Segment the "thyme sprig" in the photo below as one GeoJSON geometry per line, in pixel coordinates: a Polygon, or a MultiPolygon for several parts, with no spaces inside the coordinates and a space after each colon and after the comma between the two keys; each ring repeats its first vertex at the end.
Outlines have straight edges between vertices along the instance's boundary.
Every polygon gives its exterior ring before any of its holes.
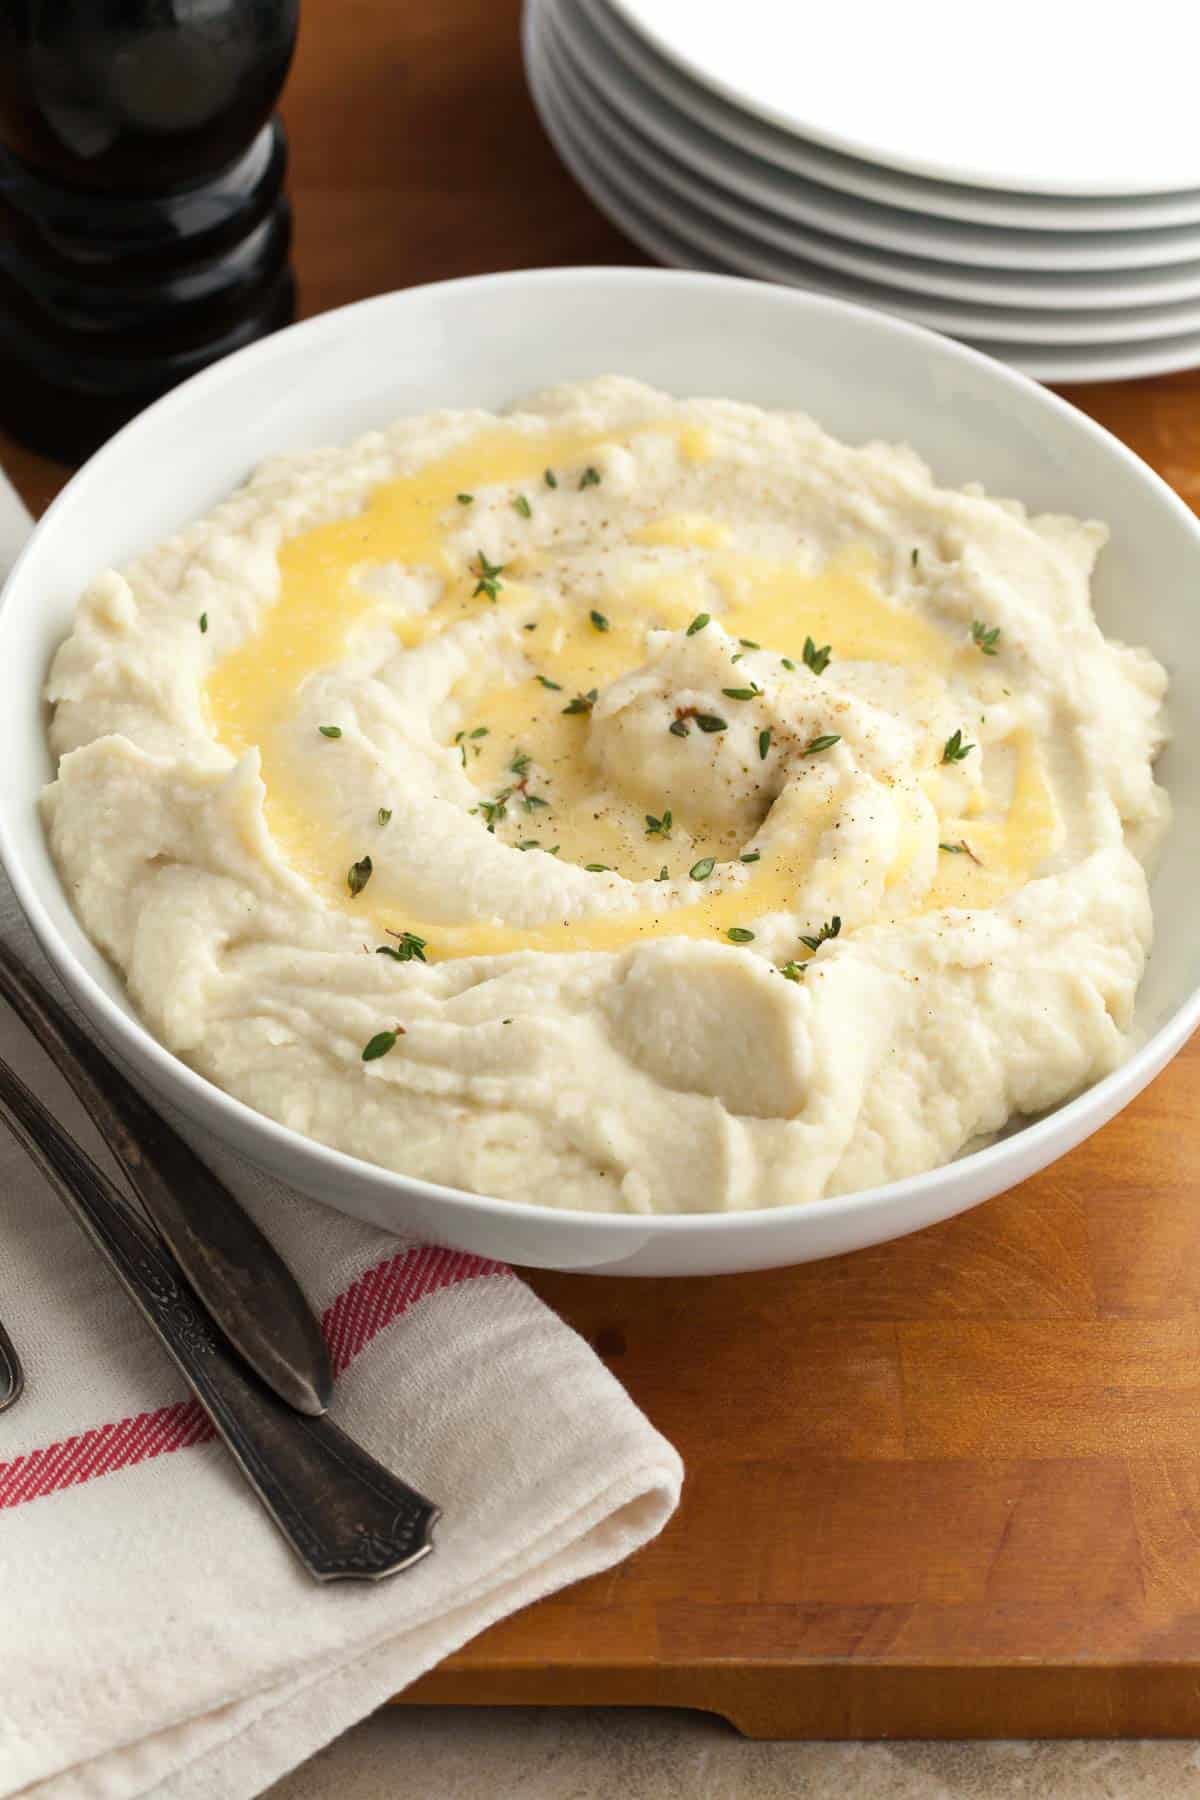
{"type": "Polygon", "coordinates": [[[399,962],[409,962],[415,960],[426,963],[425,953],[428,941],[407,930],[396,932],[389,930],[389,935],[397,938],[397,945],[382,945],[377,948],[376,953],[385,955],[399,962]]]}
{"type": "Polygon", "coordinates": [[[800,942],[815,953],[823,943],[835,938],[840,934],[842,922],[840,915],[836,915],[824,923],[816,935],[801,935],[800,942]]]}
{"type": "Polygon", "coordinates": [[[693,720],[701,732],[711,734],[723,732],[728,729],[727,721],[718,715],[699,712],[694,706],[676,708],[675,717],[667,729],[674,735],[684,737],[689,735],[689,720],[693,720]]]}
{"type": "Polygon", "coordinates": [[[974,863],[978,866],[983,866],[982,861],[971,848],[964,838],[955,843],[945,842],[939,842],[939,849],[952,854],[965,854],[974,863]]]}
{"type": "Polygon", "coordinates": [[[490,562],[481,548],[477,553],[475,562],[469,565],[469,572],[477,576],[477,583],[473,591],[473,598],[483,593],[494,602],[502,585],[500,577],[507,565],[490,562]]]}

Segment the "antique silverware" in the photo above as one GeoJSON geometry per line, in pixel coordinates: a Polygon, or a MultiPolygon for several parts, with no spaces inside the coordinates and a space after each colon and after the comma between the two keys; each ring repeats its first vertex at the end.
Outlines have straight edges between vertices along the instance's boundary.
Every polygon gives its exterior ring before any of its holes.
{"type": "Polygon", "coordinates": [[[167,1349],[269,1515],[310,1573],[318,1580],[355,1579],[378,1580],[409,1567],[430,1552],[438,1508],[374,1461],[328,1419],[294,1411],[253,1374],[213,1331],[172,1252],[142,1225],[100,1168],[66,1134],[45,1105],[0,1058],[0,1116],[116,1273],[167,1349]]]}
{"type": "Polygon", "coordinates": [[[276,1394],[305,1414],[323,1413],[332,1391],[332,1370],[320,1327],[296,1279],[278,1252],[216,1176],[98,1049],[54,998],[39,985],[6,945],[0,944],[0,992],[72,1085],[122,1167],[153,1226],[169,1246],[194,1291],[232,1345],[276,1394]]]}
{"type": "Polygon", "coordinates": [[[19,1398],[23,1390],[24,1378],[22,1367],[14,1346],[4,1327],[0,1323],[0,1413],[12,1406],[19,1398]]]}

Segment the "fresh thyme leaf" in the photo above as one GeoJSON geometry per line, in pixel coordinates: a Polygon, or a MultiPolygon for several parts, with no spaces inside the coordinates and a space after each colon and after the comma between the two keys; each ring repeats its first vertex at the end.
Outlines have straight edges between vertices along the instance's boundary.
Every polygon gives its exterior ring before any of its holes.
{"type": "Polygon", "coordinates": [[[489,735],[489,727],[479,727],[474,729],[469,733],[469,737],[474,740],[489,735]]]}
{"type": "Polygon", "coordinates": [[[377,816],[378,824],[382,827],[387,825],[390,821],[392,817],[392,808],[378,808],[377,816]]]}
{"type": "Polygon", "coordinates": [[[954,843],[940,842],[938,848],[943,851],[954,854],[963,854],[965,851],[965,846],[961,843],[954,843]]]}
{"type": "Polygon", "coordinates": [[[805,642],[803,650],[803,660],[805,664],[814,674],[819,675],[823,673],[830,659],[832,646],[828,645],[818,648],[811,636],[807,636],[805,642]]]}
{"type": "Polygon", "coordinates": [[[537,622],[527,622],[522,627],[525,631],[530,632],[537,630],[537,622]]]}
{"type": "Polygon", "coordinates": [[[611,872],[611,866],[600,863],[590,863],[584,866],[586,871],[591,872],[611,872]]]}
{"type": "Polygon", "coordinates": [[[532,509],[528,498],[523,494],[518,494],[512,502],[514,510],[523,518],[528,519],[532,518],[532,509]]]}
{"type": "Polygon", "coordinates": [[[544,471],[543,478],[546,486],[551,489],[556,489],[558,485],[557,479],[552,469],[548,468],[544,471]]]}
{"type": "Polygon", "coordinates": [[[494,832],[495,824],[507,817],[507,802],[514,790],[509,787],[501,790],[492,801],[482,801],[471,811],[478,811],[485,821],[490,832],[494,832]]]}
{"type": "Polygon", "coordinates": [[[679,737],[686,737],[689,733],[689,728],[686,721],[682,718],[676,718],[668,728],[671,733],[679,737]]]}
{"type": "Polygon", "coordinates": [[[771,728],[763,728],[758,737],[758,747],[760,760],[766,760],[771,744],[771,728]]]}
{"type": "Polygon", "coordinates": [[[755,641],[745,638],[739,638],[738,642],[743,648],[749,650],[759,650],[762,646],[755,641]]]}
{"type": "Polygon", "coordinates": [[[600,632],[606,632],[610,630],[610,622],[607,617],[596,609],[592,609],[589,614],[590,621],[596,630],[600,632]]]}
{"type": "Polygon", "coordinates": [[[647,814],[645,817],[646,835],[659,835],[667,838],[670,834],[672,823],[672,813],[668,808],[660,818],[647,814]]]}
{"type": "Polygon", "coordinates": [[[711,621],[710,613],[701,612],[695,616],[687,628],[685,635],[690,636],[695,635],[704,629],[711,621]]]}
{"type": "Polygon", "coordinates": [[[414,960],[426,962],[425,952],[428,941],[407,930],[398,933],[388,932],[399,940],[396,946],[384,945],[378,947],[376,954],[384,954],[400,962],[408,962],[414,960]]]}
{"type": "Polygon", "coordinates": [[[499,579],[506,565],[490,563],[481,548],[477,553],[476,562],[469,566],[469,571],[478,577],[472,598],[484,592],[492,602],[496,600],[499,589],[503,585],[499,579]]]}
{"type": "Polygon", "coordinates": [[[763,690],[756,684],[752,684],[748,687],[738,688],[723,688],[721,691],[724,696],[741,701],[748,700],[761,696],[763,690]]]}
{"type": "Polygon", "coordinates": [[[840,741],[840,734],[823,734],[812,739],[801,754],[807,755],[820,753],[830,748],[840,741]]]}
{"type": "Polygon", "coordinates": [[[733,943],[747,943],[754,940],[756,934],[747,928],[739,927],[728,928],[727,935],[733,943]]]}
{"type": "Polygon", "coordinates": [[[206,634],[208,629],[208,617],[207,612],[202,612],[199,619],[199,629],[202,634],[206,634]]]}
{"type": "Polygon", "coordinates": [[[667,865],[663,865],[660,869],[658,876],[654,879],[658,882],[663,882],[669,879],[669,874],[667,865]]]}
{"type": "Polygon", "coordinates": [[[555,846],[549,847],[547,853],[551,855],[558,855],[561,847],[558,843],[555,846]]]}
{"type": "Polygon", "coordinates": [[[521,851],[528,851],[541,848],[540,844],[538,840],[523,840],[515,846],[521,851]]]}
{"type": "Polygon", "coordinates": [[[369,1062],[380,1058],[392,1050],[403,1028],[398,1027],[394,1029],[381,1031],[373,1036],[362,1050],[361,1057],[364,1062],[369,1062]]]}
{"type": "Polygon", "coordinates": [[[996,645],[1001,632],[999,627],[988,627],[985,621],[973,620],[971,629],[973,642],[981,651],[984,655],[993,656],[997,654],[996,645]]]}
{"type": "Polygon", "coordinates": [[[339,739],[342,735],[342,730],[339,726],[333,725],[321,725],[317,728],[321,734],[327,738],[332,739],[339,739]]]}
{"type": "Polygon", "coordinates": [[[473,503],[475,496],[471,493],[461,492],[456,495],[456,499],[459,504],[464,506],[473,503]]]}
{"type": "Polygon", "coordinates": [[[518,749],[509,764],[509,770],[519,776],[523,776],[529,768],[531,760],[530,755],[518,749]]]}
{"type": "Polygon", "coordinates": [[[531,794],[524,794],[522,801],[525,810],[530,813],[536,808],[548,808],[550,802],[541,796],[531,794]]]}
{"type": "Polygon", "coordinates": [[[747,864],[755,863],[761,859],[761,852],[756,851],[741,854],[739,859],[742,863],[747,864]]]}
{"type": "Polygon", "coordinates": [[[694,715],[696,724],[701,731],[709,734],[722,732],[728,729],[727,722],[718,715],[699,714],[694,715]]]}
{"type": "Polygon", "coordinates": [[[743,659],[744,653],[739,651],[731,657],[731,664],[735,665],[743,659]]]}
{"type": "Polygon", "coordinates": [[[715,867],[715,858],[710,856],[702,859],[697,862],[690,868],[689,873],[690,878],[697,881],[704,881],[710,877],[715,867]]]}
{"type": "Polygon", "coordinates": [[[552,691],[562,691],[562,685],[539,673],[535,679],[545,688],[552,691]]]}
{"type": "Polygon", "coordinates": [[[350,894],[355,897],[363,890],[372,875],[373,869],[373,864],[371,856],[367,855],[350,866],[347,876],[347,883],[350,894]]]}
{"type": "Polygon", "coordinates": [[[805,965],[792,960],[780,967],[780,973],[787,979],[798,983],[803,977],[805,965]]]}
{"type": "Polygon", "coordinates": [[[911,552],[911,565],[914,569],[918,566],[919,560],[919,549],[914,547],[911,552]]]}
{"type": "Polygon", "coordinates": [[[795,662],[785,657],[781,659],[782,666],[790,672],[795,672],[797,667],[795,662]]]}
{"type": "Polygon", "coordinates": [[[817,951],[823,942],[837,937],[840,933],[842,920],[839,915],[834,915],[832,919],[824,923],[816,935],[802,935],[800,941],[813,952],[817,951]]]}
{"type": "Polygon", "coordinates": [[[582,490],[590,486],[600,484],[601,478],[599,471],[593,466],[590,465],[584,469],[579,482],[579,489],[582,490]]]}
{"type": "Polygon", "coordinates": [[[594,706],[598,697],[598,689],[592,689],[585,694],[581,693],[576,695],[562,711],[566,715],[586,714],[590,713],[594,706]]]}
{"type": "Polygon", "coordinates": [[[976,746],[969,743],[964,743],[961,729],[957,729],[945,743],[941,762],[951,764],[963,761],[966,757],[976,746]]]}

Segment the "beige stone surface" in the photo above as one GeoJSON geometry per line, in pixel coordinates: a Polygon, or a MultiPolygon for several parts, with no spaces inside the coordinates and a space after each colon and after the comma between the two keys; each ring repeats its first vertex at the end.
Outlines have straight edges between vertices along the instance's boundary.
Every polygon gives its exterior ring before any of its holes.
{"type": "Polygon", "coordinates": [[[707,1715],[639,1709],[518,1709],[388,1708],[363,1723],[270,1791],[272,1800],[507,1800],[762,1800],[1015,1800],[1189,1800],[1200,1795],[1200,1744],[1192,1740],[857,1744],[761,1743],[740,1738],[725,1722],[707,1715]]]}

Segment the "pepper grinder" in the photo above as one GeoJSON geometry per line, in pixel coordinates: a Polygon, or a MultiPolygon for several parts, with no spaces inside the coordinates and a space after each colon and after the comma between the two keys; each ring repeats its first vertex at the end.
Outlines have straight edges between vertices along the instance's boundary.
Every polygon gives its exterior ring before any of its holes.
{"type": "Polygon", "coordinates": [[[289,264],[290,216],[283,190],[286,149],[282,126],[272,113],[295,47],[299,0],[0,0],[0,425],[34,449],[77,462],[138,411],[181,379],[292,320],[296,296],[289,264]]]}

